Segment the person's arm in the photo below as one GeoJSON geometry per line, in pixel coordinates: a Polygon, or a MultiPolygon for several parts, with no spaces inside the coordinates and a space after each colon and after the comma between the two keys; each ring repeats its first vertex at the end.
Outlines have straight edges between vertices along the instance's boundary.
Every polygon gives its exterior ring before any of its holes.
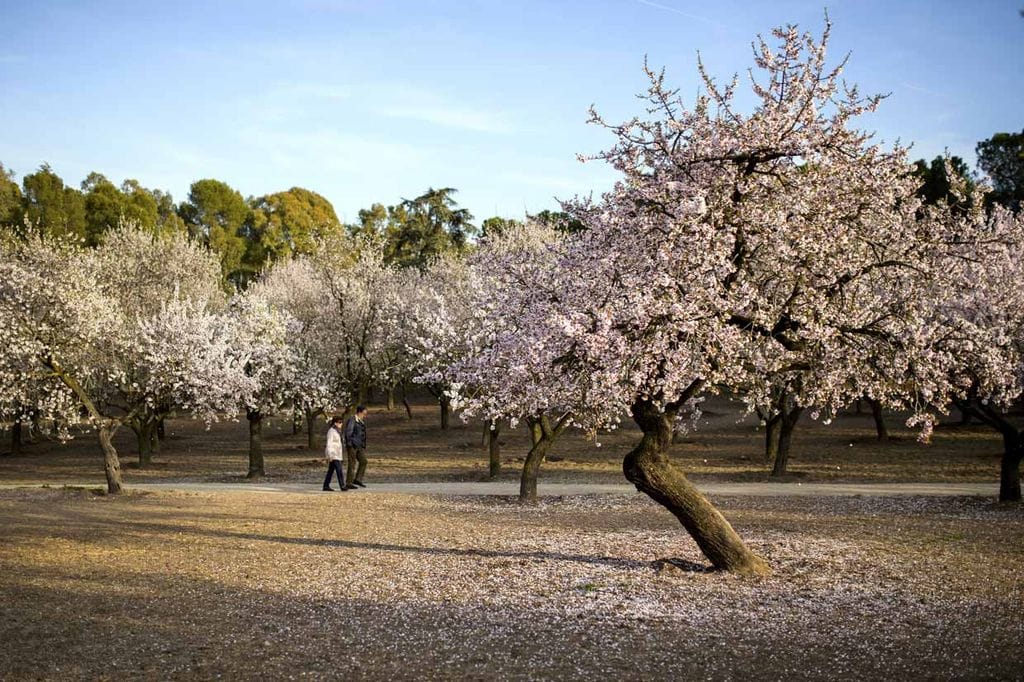
{"type": "Polygon", "coordinates": [[[345,444],[351,447],[355,428],[355,421],[354,417],[349,417],[345,425],[345,433],[344,440],[345,444]]]}

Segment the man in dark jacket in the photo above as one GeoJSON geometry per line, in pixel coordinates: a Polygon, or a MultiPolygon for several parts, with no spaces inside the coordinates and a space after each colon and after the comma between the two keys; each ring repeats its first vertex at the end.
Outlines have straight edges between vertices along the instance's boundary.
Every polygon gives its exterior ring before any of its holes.
{"type": "Polygon", "coordinates": [[[366,487],[363,478],[367,464],[367,459],[365,454],[366,442],[366,429],[364,421],[367,411],[365,405],[357,405],[355,414],[347,420],[344,432],[344,440],[348,456],[347,479],[350,483],[346,486],[350,489],[357,487],[366,487]],[[358,460],[358,471],[355,465],[358,460]]]}

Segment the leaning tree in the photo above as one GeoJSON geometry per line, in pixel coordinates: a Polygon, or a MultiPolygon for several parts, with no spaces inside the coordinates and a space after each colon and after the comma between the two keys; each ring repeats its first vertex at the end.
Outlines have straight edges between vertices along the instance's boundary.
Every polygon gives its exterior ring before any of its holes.
{"type": "Polygon", "coordinates": [[[935,259],[949,226],[936,215],[922,216],[904,149],[886,149],[851,124],[857,116],[875,110],[881,98],[863,96],[839,80],[842,67],[826,67],[827,27],[821,40],[790,27],[774,31],[779,46],[756,42],[751,86],[756,106],[746,114],[735,105],[736,80],[722,88],[699,66],[705,89],[691,108],[664,83],[663,74],[649,70],[648,115],[611,125],[594,112],[592,121],[607,126],[618,142],[599,157],[612,165],[623,177],[600,201],[578,200],[564,206],[584,228],[570,239],[559,265],[558,304],[532,322],[544,328],[531,348],[555,385],[574,388],[573,422],[588,429],[607,426],[628,413],[643,432],[641,441],[622,461],[625,477],[675,515],[716,568],[752,575],[770,570],[668,457],[675,423],[694,411],[697,398],[710,387],[743,388],[752,404],[766,403],[776,377],[792,369],[804,373],[796,399],[814,414],[831,412],[865,392],[900,407],[907,403],[903,386],[892,385],[917,359],[904,339],[913,335],[927,314],[919,292],[936,270],[935,259]]]}

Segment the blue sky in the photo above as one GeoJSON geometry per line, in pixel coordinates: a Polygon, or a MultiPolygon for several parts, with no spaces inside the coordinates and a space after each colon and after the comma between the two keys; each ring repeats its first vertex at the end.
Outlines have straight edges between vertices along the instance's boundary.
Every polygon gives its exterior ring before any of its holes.
{"type": "MultiPolygon", "coordinates": [[[[0,162],[22,177],[46,161],[71,185],[95,169],[116,182],[130,177],[184,199],[191,181],[208,177],[224,180],[247,196],[302,186],[326,195],[346,222],[372,202],[393,203],[433,187],[457,187],[459,201],[480,220],[493,215],[513,217],[557,206],[555,199],[607,190],[615,176],[600,163],[579,164],[575,155],[596,153],[613,142],[608,132],[585,124],[589,104],[614,121],[638,113],[644,55],[684,93],[697,93],[695,66],[698,50],[710,72],[724,80],[750,66],[750,40],[785,22],[820,31],[825,7],[821,0],[765,2],[665,0],[437,1],[303,0],[292,2],[65,2],[0,0],[0,162]]],[[[1024,0],[923,1],[838,0],[827,4],[834,27],[830,54],[837,60],[852,52],[846,76],[867,92],[891,92],[880,112],[860,122],[883,139],[915,143],[914,156],[931,158],[946,148],[974,163],[973,145],[995,132],[1024,130],[1024,0]]]]}

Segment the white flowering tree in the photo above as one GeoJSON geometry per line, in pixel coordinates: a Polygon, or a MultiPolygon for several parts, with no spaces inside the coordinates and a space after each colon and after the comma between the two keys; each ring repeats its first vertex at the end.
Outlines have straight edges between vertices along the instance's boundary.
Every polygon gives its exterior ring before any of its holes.
{"type": "Polygon", "coordinates": [[[547,341],[559,331],[549,326],[561,310],[563,280],[559,268],[564,253],[560,235],[548,226],[532,223],[513,225],[484,239],[468,262],[468,288],[459,295],[464,320],[447,332],[434,335],[431,346],[440,349],[433,357],[434,366],[426,365],[427,377],[448,382],[455,397],[453,402],[465,417],[478,416],[495,426],[507,419],[513,425],[524,420],[530,429],[532,445],[526,457],[520,483],[520,498],[524,501],[536,500],[539,468],[554,441],[572,422],[573,406],[583,399],[581,386],[554,381],[558,346],[547,341]]]}
{"type": "Polygon", "coordinates": [[[224,335],[215,315],[226,304],[226,296],[221,287],[220,264],[213,253],[179,233],[156,234],[132,224],[123,224],[105,234],[99,247],[82,255],[92,261],[100,289],[116,311],[123,346],[121,354],[113,359],[123,379],[104,388],[104,401],[122,405],[132,416],[127,422],[137,436],[140,466],[150,463],[158,425],[173,409],[188,411],[208,421],[217,417],[228,406],[242,379],[231,363],[226,363],[221,342],[224,335]]]}
{"type": "Polygon", "coordinates": [[[287,326],[289,344],[295,364],[293,369],[292,390],[296,407],[304,413],[307,430],[307,444],[310,449],[316,448],[318,418],[330,408],[345,402],[349,395],[337,392],[338,383],[334,367],[328,360],[330,355],[325,349],[334,344],[334,336],[337,330],[333,328],[332,312],[324,283],[308,258],[298,257],[280,260],[249,289],[277,309],[286,311],[296,322],[287,326]]]}
{"type": "Polygon", "coordinates": [[[295,400],[296,382],[299,358],[288,340],[296,335],[293,328],[301,325],[287,311],[277,308],[254,291],[244,293],[233,298],[226,314],[231,328],[236,358],[249,382],[248,391],[238,394],[249,425],[248,478],[258,478],[266,475],[262,442],[263,419],[291,406],[295,400]]]}
{"type": "Polygon", "coordinates": [[[989,216],[981,214],[981,198],[974,198],[975,210],[963,217],[942,269],[946,279],[938,281],[927,300],[934,302],[933,317],[921,336],[933,354],[932,362],[916,367],[915,380],[923,396],[944,413],[954,405],[997,431],[1003,438],[1003,454],[1001,458],[999,500],[1011,502],[1021,501],[1020,467],[1024,454],[1024,431],[1009,414],[1010,408],[1024,397],[1024,301],[1020,284],[1024,276],[1024,216],[997,205],[989,216]]]}
{"type": "Polygon", "coordinates": [[[560,281],[539,287],[524,346],[531,350],[525,369],[509,361],[508,385],[532,392],[539,376],[547,388],[533,398],[569,407],[573,424],[588,429],[611,426],[628,413],[644,434],[622,463],[627,479],[674,514],[716,568],[748,574],[767,573],[768,565],[745,545],[728,522],[671,461],[668,452],[676,422],[695,409],[696,398],[709,387],[743,388],[751,404],[764,404],[777,376],[791,369],[804,372],[797,401],[814,412],[827,413],[866,393],[895,406],[913,401],[902,380],[922,353],[913,340],[927,314],[920,291],[936,270],[936,259],[949,227],[935,216],[921,218],[904,150],[886,150],[850,124],[880,103],[840,84],[840,68],[826,68],[827,29],[820,41],[791,27],[774,32],[779,46],[758,42],[751,85],[757,106],[747,115],[734,106],[735,83],[721,88],[701,69],[706,92],[690,107],[664,83],[662,74],[649,71],[648,117],[608,125],[618,142],[601,157],[621,172],[622,180],[598,203],[577,200],[564,207],[586,228],[568,241],[556,271],[560,281]]]}

